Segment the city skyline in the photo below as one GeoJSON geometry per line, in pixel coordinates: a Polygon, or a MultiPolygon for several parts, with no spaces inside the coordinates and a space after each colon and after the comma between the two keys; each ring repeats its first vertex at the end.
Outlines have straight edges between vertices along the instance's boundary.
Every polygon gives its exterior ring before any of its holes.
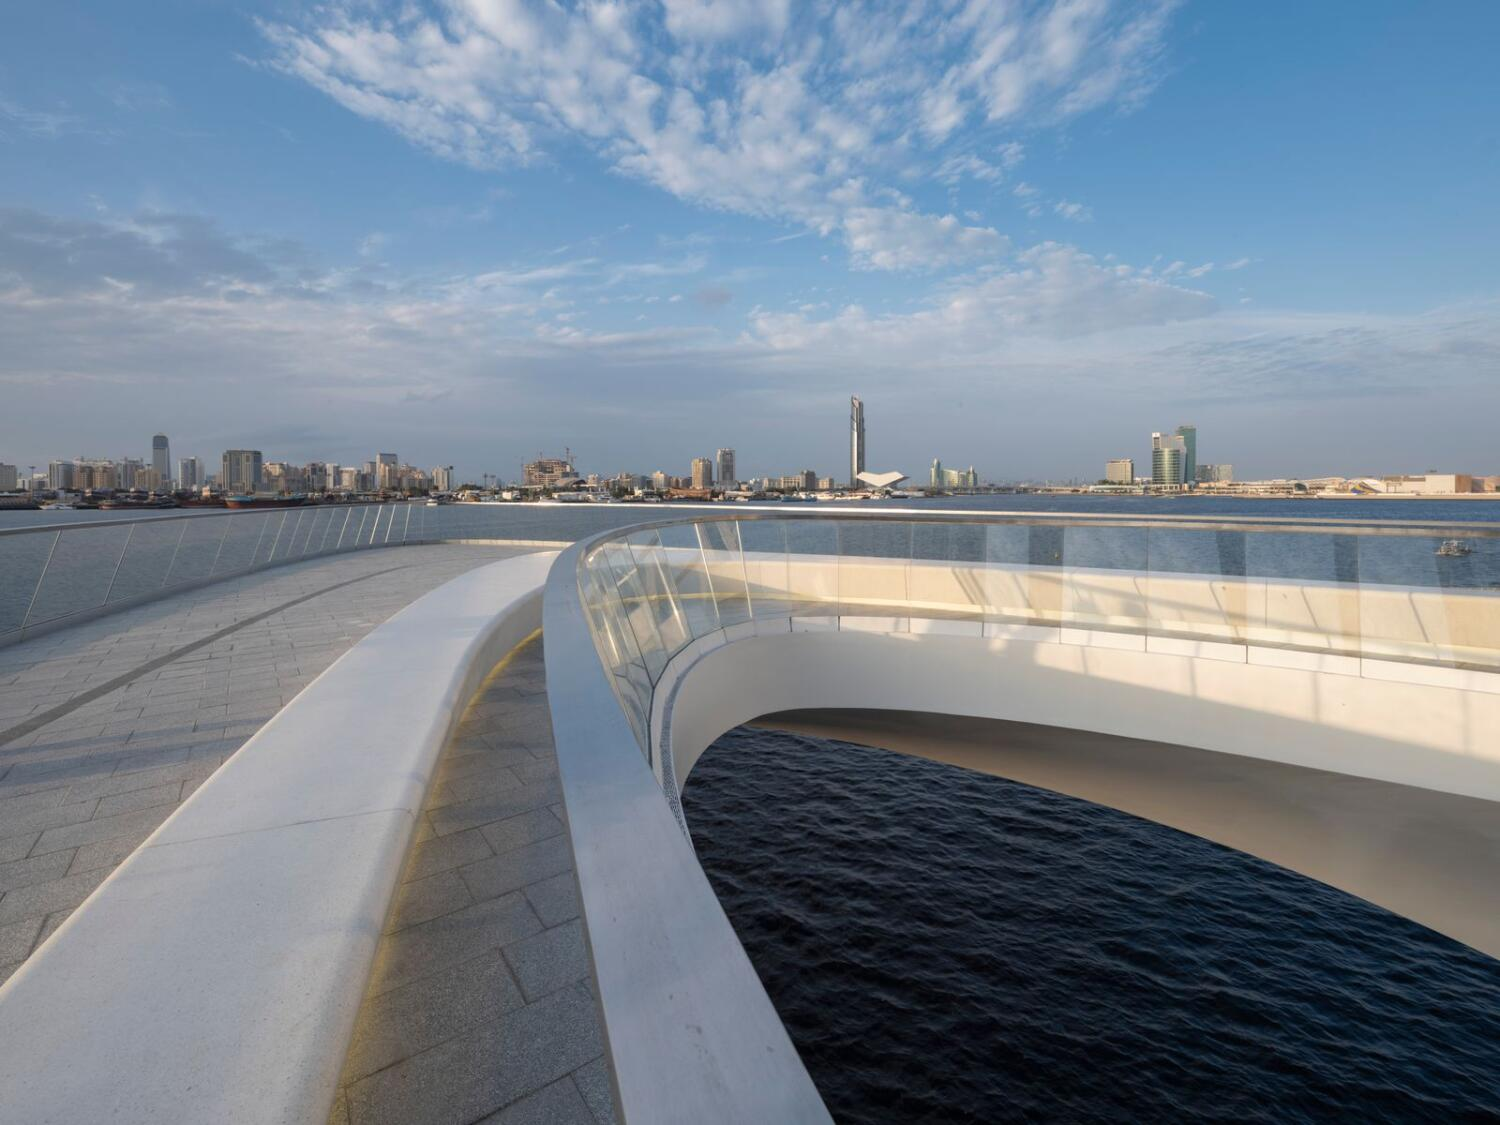
{"type": "Polygon", "coordinates": [[[0,445],[20,464],[113,444],[115,431],[166,428],[204,459],[236,446],[351,460],[368,434],[474,475],[503,468],[528,450],[572,440],[595,466],[689,462],[699,432],[770,472],[808,459],[842,476],[837,405],[853,386],[882,407],[881,460],[916,472],[938,454],[999,479],[1078,475],[1115,439],[1174,413],[1197,418],[1249,475],[1481,463],[1500,396],[1493,119],[1500,83],[1480,46],[1500,35],[1500,9],[1477,3],[1398,10],[1104,3],[925,12],[920,37],[890,8],[845,21],[774,5],[726,5],[695,21],[675,7],[615,7],[609,27],[574,12],[519,4],[501,26],[476,5],[280,5],[257,12],[128,10],[98,3],[18,10],[0,54],[0,445]],[[610,65],[580,70],[567,41],[610,65]],[[437,56],[415,54],[424,29],[437,56]]]}

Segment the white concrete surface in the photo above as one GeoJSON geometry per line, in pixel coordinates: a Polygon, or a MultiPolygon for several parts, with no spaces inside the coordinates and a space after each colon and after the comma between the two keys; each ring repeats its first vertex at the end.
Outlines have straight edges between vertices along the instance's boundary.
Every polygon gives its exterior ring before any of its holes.
{"type": "Polygon", "coordinates": [[[377,941],[439,752],[470,695],[495,662],[540,625],[542,584],[554,555],[538,554],[496,562],[459,577],[420,599],[372,632],[280,712],[88,898],[0,990],[0,1120],[23,1122],[300,1122],[326,1119],[377,941]]]}

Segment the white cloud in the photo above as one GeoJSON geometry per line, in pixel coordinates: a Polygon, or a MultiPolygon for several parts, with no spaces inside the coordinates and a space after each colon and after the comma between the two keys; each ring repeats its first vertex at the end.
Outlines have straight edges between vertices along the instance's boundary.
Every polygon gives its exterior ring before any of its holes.
{"type": "Polygon", "coordinates": [[[963,225],[954,215],[938,216],[918,214],[891,208],[860,207],[850,210],[843,223],[854,266],[861,269],[902,270],[940,268],[966,264],[977,259],[997,257],[1007,249],[1008,241],[993,228],[963,225]]]}
{"type": "Polygon", "coordinates": [[[1054,212],[1066,220],[1078,222],[1087,222],[1092,220],[1093,216],[1092,209],[1084,204],[1063,199],[1055,202],[1053,208],[1054,212]]]}
{"type": "MultiPolygon", "coordinates": [[[[860,268],[933,267],[969,258],[953,247],[999,241],[980,235],[931,236],[944,221],[903,198],[897,208],[912,215],[913,245],[892,252],[856,250],[870,221],[859,209],[892,207],[881,180],[911,165],[914,145],[939,145],[960,127],[1063,119],[1107,104],[1134,105],[1156,80],[1169,0],[1131,6],[1120,0],[1058,0],[1043,10],[937,1],[898,6],[851,3],[820,12],[781,0],[593,4],[570,9],[533,0],[452,0],[432,14],[404,4],[348,0],[318,10],[301,24],[263,23],[275,67],[312,85],[352,110],[447,158],[486,168],[534,161],[581,140],[617,169],[699,205],[798,223],[825,235],[842,231],[860,268]]],[[[966,175],[995,182],[1023,159],[1019,143],[991,137],[993,157],[933,152],[940,180],[966,175]]]]}

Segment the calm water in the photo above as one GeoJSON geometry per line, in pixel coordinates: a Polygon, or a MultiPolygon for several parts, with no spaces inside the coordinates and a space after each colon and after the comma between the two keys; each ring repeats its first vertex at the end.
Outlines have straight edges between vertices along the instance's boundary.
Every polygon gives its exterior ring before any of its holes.
{"type": "Polygon", "coordinates": [[[933,762],[786,733],[741,729],[726,735],[700,760],[683,799],[700,859],[835,1118],[847,1122],[1162,1121],[1500,1121],[1500,964],[1367,903],[1234,851],[1100,806],[933,762]]]}

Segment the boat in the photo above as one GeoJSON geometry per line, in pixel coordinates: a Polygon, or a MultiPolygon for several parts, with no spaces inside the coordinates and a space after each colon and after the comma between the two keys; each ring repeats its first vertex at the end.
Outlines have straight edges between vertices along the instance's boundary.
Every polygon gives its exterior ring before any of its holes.
{"type": "Polygon", "coordinates": [[[1463,557],[1472,554],[1474,548],[1467,542],[1460,539],[1445,539],[1435,551],[1435,555],[1439,557],[1463,557]]]}
{"type": "Polygon", "coordinates": [[[40,506],[40,510],[48,511],[71,510],[75,510],[75,506],[69,503],[61,502],[48,502],[40,506]]]}
{"type": "Polygon", "coordinates": [[[287,495],[271,494],[242,494],[225,496],[225,506],[231,509],[243,509],[254,508],[258,509],[299,507],[305,504],[308,498],[306,494],[291,494],[287,495]]]}

